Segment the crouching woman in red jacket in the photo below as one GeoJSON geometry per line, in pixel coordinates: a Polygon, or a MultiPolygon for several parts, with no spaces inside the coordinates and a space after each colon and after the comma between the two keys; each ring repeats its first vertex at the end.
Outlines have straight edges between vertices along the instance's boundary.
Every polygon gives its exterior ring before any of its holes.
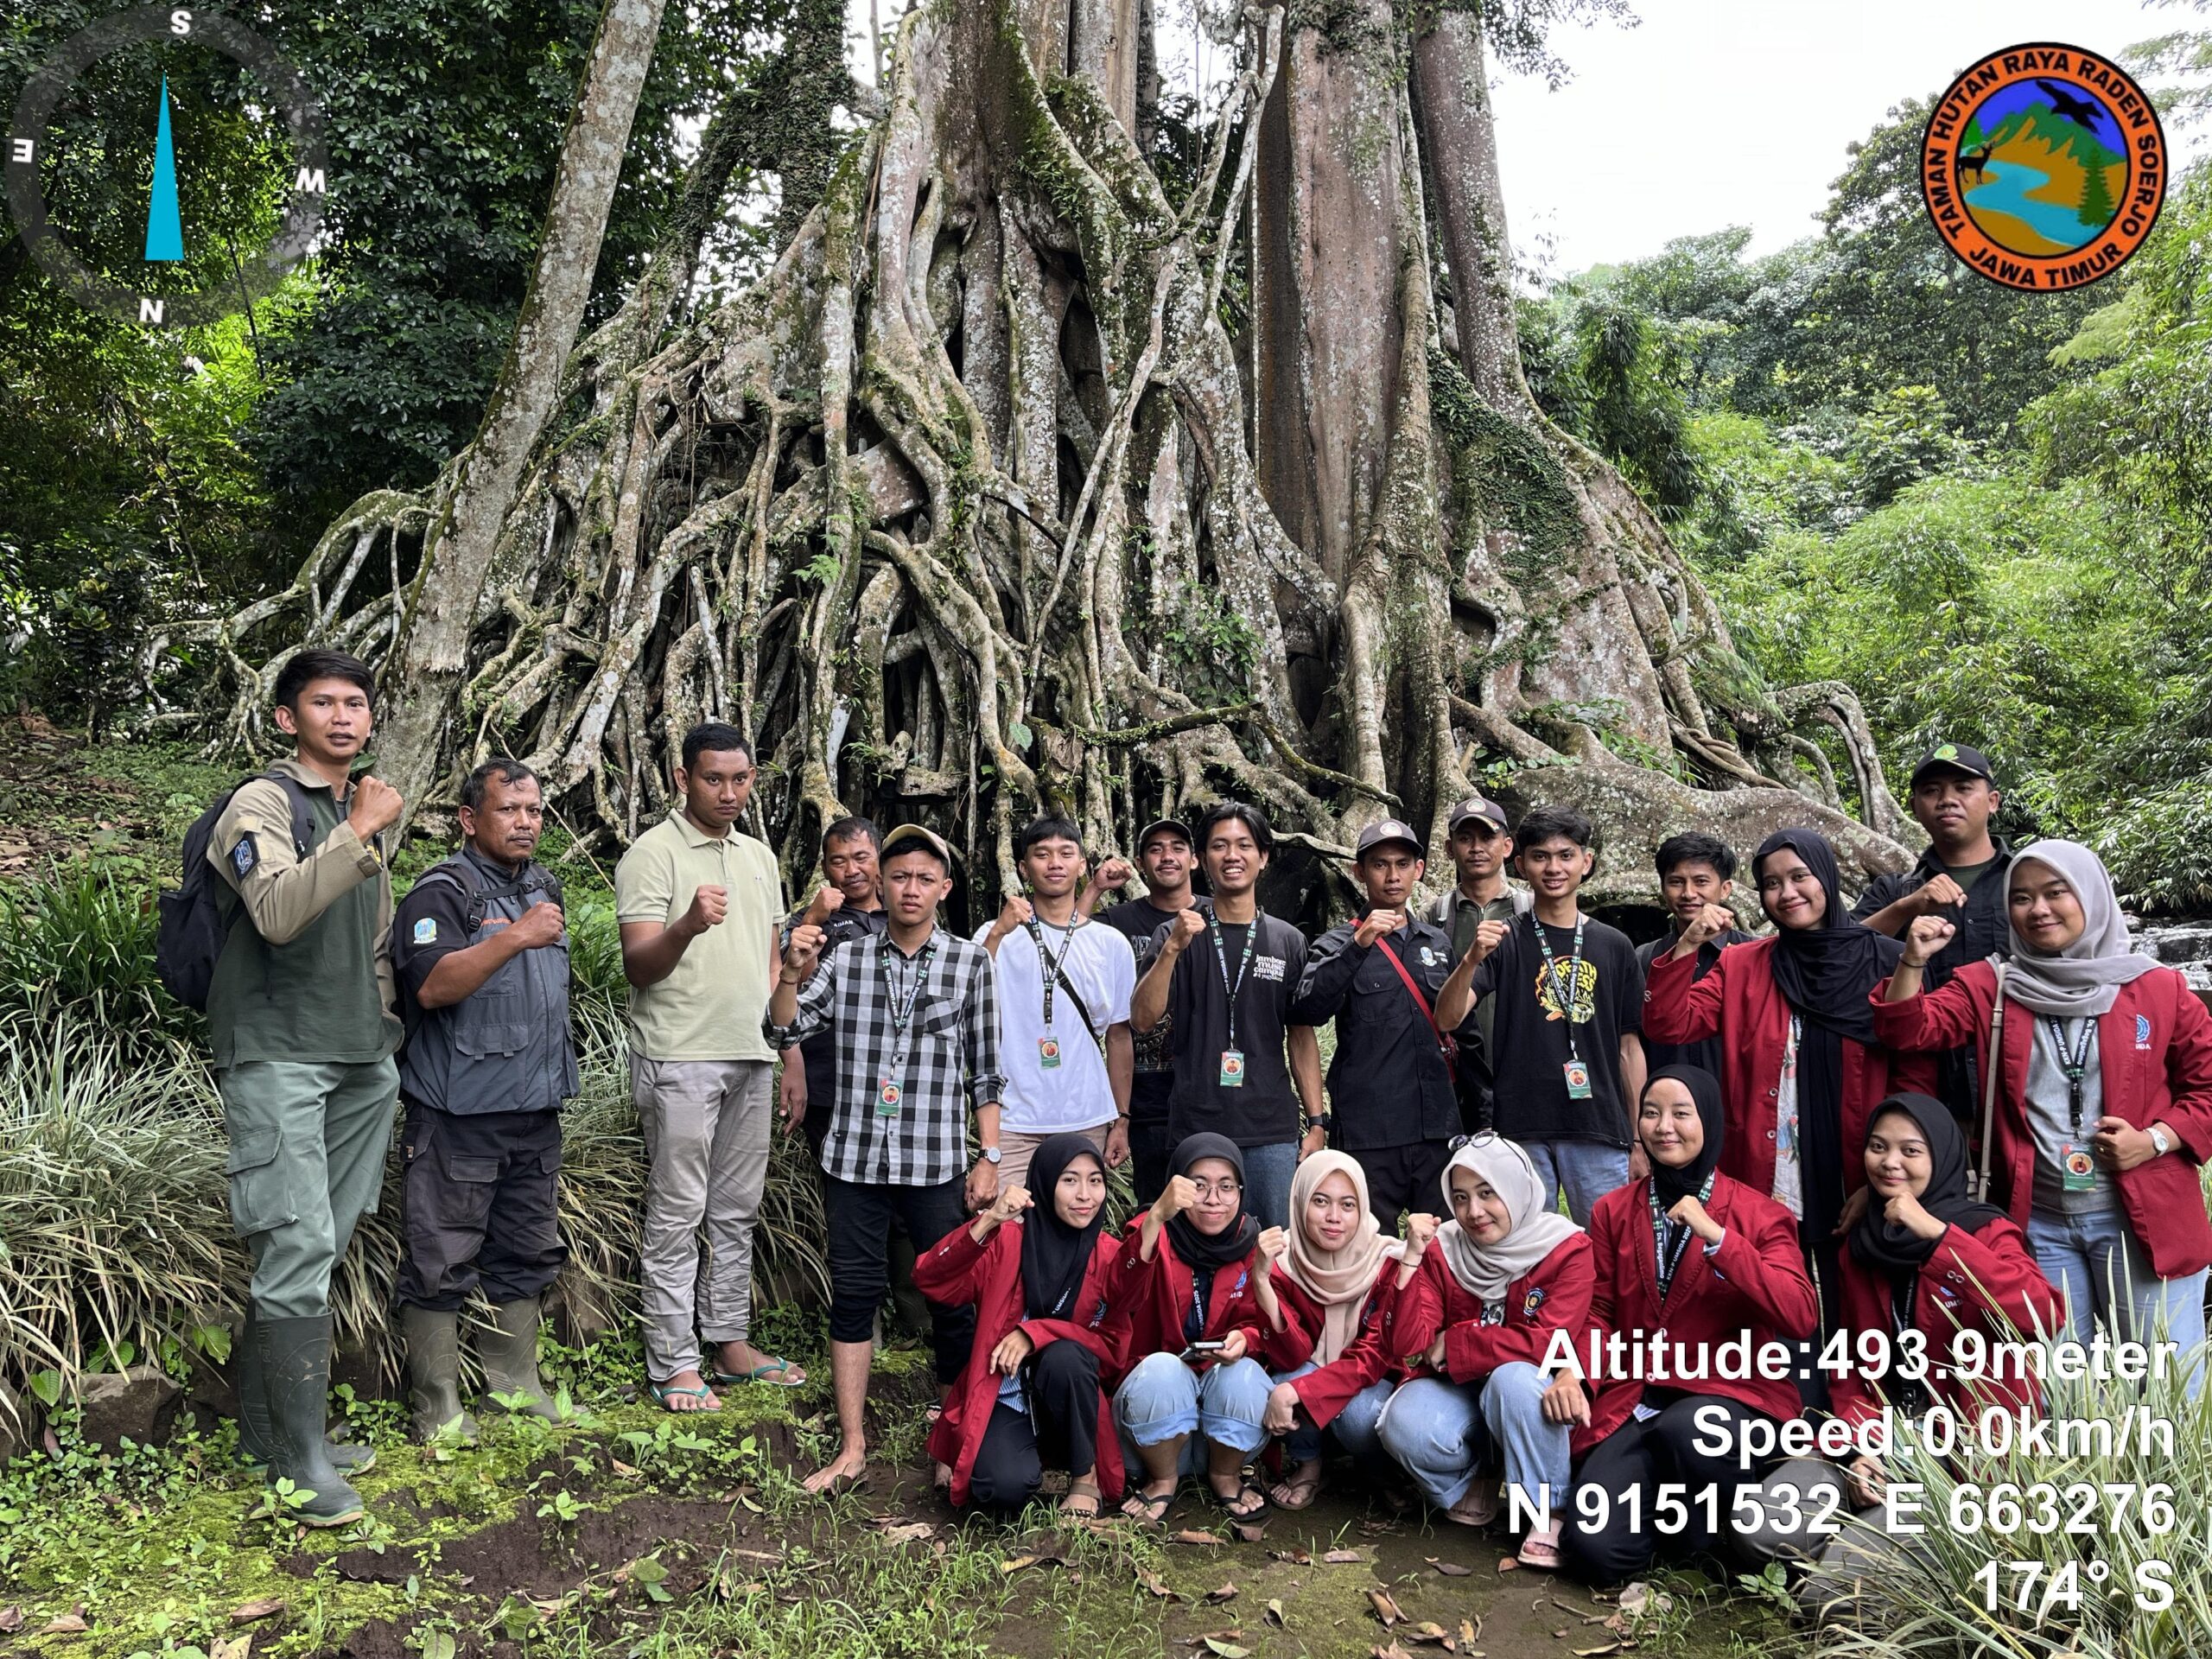
{"type": "Polygon", "coordinates": [[[1296,1368],[1312,1357],[1312,1339],[1286,1314],[1270,1284],[1269,1261],[1287,1242],[1279,1229],[1265,1235],[1244,1205],[1244,1158],[1236,1143],[1217,1134],[1199,1134],[1184,1139],[1170,1159],[1167,1185],[1153,1207],[1130,1224],[1122,1243],[1114,1306],[1129,1320],[1125,1353],[1133,1362],[1113,1401],[1126,1461],[1141,1465],[1144,1482],[1122,1506],[1122,1513],[1152,1526],[1163,1522],[1184,1475],[1203,1474],[1217,1501],[1237,1519],[1255,1515],[1268,1505],[1264,1493],[1243,1477],[1244,1467],[1268,1440],[1264,1421],[1275,1371],[1296,1368]]]}
{"type": "Polygon", "coordinates": [[[1062,1512],[1090,1518],[1122,1491],[1122,1464],[1112,1423],[1109,1388],[1119,1370],[1121,1324],[1109,1313],[1121,1243],[1101,1233],[1106,1192],[1103,1164],[1086,1136],[1067,1134],[1049,1137],[1035,1150],[1027,1173],[1037,1192],[1008,1185],[974,1223],[954,1230],[915,1263],[915,1285],[932,1301],[949,1306],[975,1306],[979,1319],[970,1359],[931,1436],[931,1454],[952,1468],[951,1500],[1008,1512],[1018,1511],[1036,1495],[1045,1466],[1066,1469],[1071,1478],[1062,1512]]]}
{"type": "Polygon", "coordinates": [[[1644,1352],[1656,1338],[1666,1380],[1611,1374],[1598,1379],[1586,1403],[1580,1379],[1563,1373],[1549,1408],[1573,1424],[1578,1487],[1566,1535],[1567,1551],[1592,1584],[1617,1583],[1649,1567],[1660,1552],[1693,1554],[1720,1548],[1729,1535],[1738,1486],[1753,1483],[1737,1459],[1744,1427],[1757,1418],[1770,1427],[1799,1413],[1798,1390],[1789,1376],[1770,1381],[1755,1363],[1741,1376],[1722,1376],[1723,1344],[1745,1344],[1753,1360],[1774,1343],[1793,1346],[1815,1329],[1819,1306],[1800,1251],[1796,1218],[1782,1205],[1719,1172],[1726,1132],[1719,1084],[1699,1067],[1662,1068],[1647,1082],[1638,1109],[1637,1135],[1651,1163],[1652,1175],[1599,1199],[1589,1226],[1596,1271],[1591,1331],[1600,1340],[1618,1334],[1644,1352]],[[1688,1510],[1686,1525],[1662,1531],[1662,1497],[1688,1510]]]}

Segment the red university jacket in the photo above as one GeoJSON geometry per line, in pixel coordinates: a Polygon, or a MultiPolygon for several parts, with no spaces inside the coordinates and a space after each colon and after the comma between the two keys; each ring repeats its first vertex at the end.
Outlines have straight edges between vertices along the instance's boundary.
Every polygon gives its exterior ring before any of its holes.
{"type": "MultiPolygon", "coordinates": [[[[1564,1240],[1527,1274],[1510,1285],[1499,1324],[1482,1325],[1483,1304],[1454,1278],[1439,1246],[1425,1251],[1418,1274],[1402,1294],[1393,1343],[1402,1349],[1402,1359],[1427,1351],[1440,1329],[1446,1333],[1445,1372],[1454,1383],[1480,1380],[1504,1363],[1518,1361],[1541,1365],[1552,1344],[1554,1332],[1563,1331],[1579,1345],[1588,1325],[1594,1279],[1594,1253],[1588,1235],[1579,1232],[1564,1240]]],[[[1429,1374],[1424,1363],[1407,1367],[1409,1376],[1429,1374]]]]}
{"type": "MultiPolygon", "coordinates": [[[[1317,1427],[1326,1427],[1357,1394],[1382,1378],[1399,1360],[1395,1328],[1397,1313],[1413,1294],[1414,1286],[1399,1290],[1400,1262],[1386,1259],[1362,1306],[1358,1335],[1336,1360],[1291,1382],[1303,1406],[1317,1427]]],[[[1304,1332],[1309,1345],[1325,1326],[1324,1309],[1286,1273],[1279,1261],[1272,1269],[1272,1285],[1288,1319],[1304,1332]]]]}
{"type": "MultiPolygon", "coordinates": [[[[1180,1353],[1185,1346],[1182,1321],[1192,1301],[1193,1271],[1174,1254],[1171,1241],[1163,1230],[1153,1261],[1146,1263],[1141,1255],[1141,1234],[1144,1218],[1142,1213],[1129,1221],[1122,1241],[1112,1295],[1113,1316],[1127,1321],[1127,1338],[1122,1362],[1126,1370],[1156,1351],[1180,1353]]],[[[1239,1260],[1215,1271],[1202,1339],[1224,1340],[1230,1330],[1243,1330],[1247,1354],[1276,1373],[1297,1367],[1312,1357],[1312,1339],[1287,1304],[1285,1331],[1274,1332],[1259,1306],[1246,1262],[1239,1260]]],[[[1210,1369],[1214,1360],[1199,1361],[1198,1370],[1210,1369]]]]}

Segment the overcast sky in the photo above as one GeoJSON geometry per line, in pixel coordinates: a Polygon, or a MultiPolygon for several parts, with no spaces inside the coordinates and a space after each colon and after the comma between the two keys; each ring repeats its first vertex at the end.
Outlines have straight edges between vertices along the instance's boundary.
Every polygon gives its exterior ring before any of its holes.
{"type": "MultiPolygon", "coordinates": [[[[1631,0],[1637,23],[1561,28],[1553,39],[1573,78],[1555,92],[1535,77],[1497,77],[1503,175],[1510,227],[1522,260],[1558,274],[1656,252],[1669,238],[1743,224],[1753,229],[1752,252],[1769,251],[1812,232],[1829,184],[1847,166],[1846,144],[1865,137],[1902,98],[1937,94],[1955,73],[1992,50],[2024,41],[2057,41],[2111,55],[2137,41],[2203,22],[2188,8],[2146,6],[2137,0],[1854,0],[1845,8],[1799,0],[1631,0]]],[[[1186,26],[1163,39],[1163,60],[1184,84],[1217,79],[1225,54],[1197,42],[1186,26]]],[[[849,0],[855,64],[864,64],[869,0],[849,0]]],[[[2183,156],[2203,152],[2205,133],[2170,134],[2183,156]]],[[[1161,0],[1160,12],[1188,16],[1189,0],[1161,0]]],[[[876,0],[887,23],[905,0],[876,0]]]]}

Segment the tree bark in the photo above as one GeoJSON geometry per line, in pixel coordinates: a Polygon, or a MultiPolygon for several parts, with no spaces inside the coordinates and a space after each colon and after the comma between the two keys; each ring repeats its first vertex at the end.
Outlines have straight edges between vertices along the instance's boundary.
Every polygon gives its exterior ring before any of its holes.
{"type": "Polygon", "coordinates": [[[592,291],[597,260],[639,99],[657,41],[664,0],[607,0],[578,100],[559,158],[538,255],[506,359],[480,428],[429,526],[410,595],[382,673],[384,714],[378,749],[381,773],[401,791],[411,814],[436,779],[493,559],[520,480],[551,411],[592,291]]]}

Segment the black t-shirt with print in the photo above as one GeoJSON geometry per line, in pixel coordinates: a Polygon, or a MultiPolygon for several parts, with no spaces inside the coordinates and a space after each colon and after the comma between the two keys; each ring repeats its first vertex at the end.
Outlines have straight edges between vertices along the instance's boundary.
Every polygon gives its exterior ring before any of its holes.
{"type": "Polygon", "coordinates": [[[1497,950],[1475,972],[1475,995],[1496,999],[1492,1069],[1495,1084],[1494,1127],[1510,1140],[1583,1140],[1624,1148],[1631,1143],[1619,1063],[1619,1039],[1624,1033],[1640,1032],[1643,978],[1633,944],[1623,932],[1592,918],[1585,918],[1580,967],[1573,963],[1574,928],[1544,928],[1554,959],[1548,968],[1535,931],[1541,925],[1531,912],[1518,917],[1497,950]],[[1592,1095],[1586,1099],[1571,1098],[1564,1070],[1571,1057],[1588,1065],[1592,1095]],[[1572,1002],[1573,1049],[1566,1005],[1572,1002]],[[1560,995],[1571,983],[1572,996],[1560,995]]]}
{"type": "MultiPolygon", "coordinates": [[[[1173,1141],[1202,1131],[1223,1134],[1243,1147],[1299,1140],[1301,1112],[1285,1057],[1286,1030],[1307,945],[1302,932],[1285,921],[1262,912],[1248,969],[1236,1001],[1233,1043],[1224,989],[1223,957],[1217,954],[1212,928],[1192,941],[1175,963],[1169,990],[1174,1082],[1170,1096],[1169,1128],[1173,1141]],[[1244,1079],[1240,1087],[1221,1084],[1222,1053],[1233,1047],[1243,1056],[1244,1079]]],[[[1218,924],[1229,984],[1236,982],[1249,924],[1218,924]]],[[[1153,951],[1156,956],[1169,924],[1154,933],[1153,951]]]]}

